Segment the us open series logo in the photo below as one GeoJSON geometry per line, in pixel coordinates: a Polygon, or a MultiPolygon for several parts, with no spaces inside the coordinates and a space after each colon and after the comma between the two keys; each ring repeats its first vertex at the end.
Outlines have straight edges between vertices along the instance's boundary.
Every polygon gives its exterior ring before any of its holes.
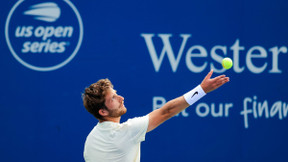
{"type": "Polygon", "coordinates": [[[83,25],[80,14],[74,5],[68,0],[45,1],[19,0],[12,8],[8,15],[6,22],[5,31],[6,42],[7,42],[9,49],[16,60],[27,68],[38,71],[50,71],[58,69],[64,66],[74,58],[78,51],[81,45],[83,37],[83,25]]]}

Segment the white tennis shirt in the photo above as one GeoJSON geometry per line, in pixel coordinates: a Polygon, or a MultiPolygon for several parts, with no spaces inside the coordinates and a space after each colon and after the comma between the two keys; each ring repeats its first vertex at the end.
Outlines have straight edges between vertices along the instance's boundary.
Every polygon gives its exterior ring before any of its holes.
{"type": "Polygon", "coordinates": [[[84,150],[84,158],[86,162],[140,162],[140,143],[145,140],[145,137],[149,122],[149,115],[146,116],[134,118],[127,121],[123,123],[117,123],[106,121],[107,122],[98,123],[92,130],[89,134],[86,139],[84,150]]]}

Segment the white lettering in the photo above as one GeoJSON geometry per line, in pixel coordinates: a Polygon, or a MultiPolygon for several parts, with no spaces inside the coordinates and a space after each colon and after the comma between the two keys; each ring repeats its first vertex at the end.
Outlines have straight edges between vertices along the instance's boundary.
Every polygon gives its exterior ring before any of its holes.
{"type": "Polygon", "coordinates": [[[233,104],[231,103],[219,103],[218,110],[218,112],[216,112],[217,107],[216,109],[215,103],[211,103],[211,104],[210,108],[209,105],[205,103],[199,103],[196,107],[196,114],[200,117],[204,117],[208,116],[211,111],[212,118],[213,117],[221,117],[225,116],[223,114],[223,110],[225,113],[224,112],[226,118],[227,117],[229,116],[229,109],[233,107],[233,104]],[[225,106],[225,110],[222,109],[224,109],[225,106]]]}
{"type": "Polygon", "coordinates": [[[64,27],[62,35],[62,37],[71,37],[73,34],[73,27],[71,26],[67,26],[69,27],[64,27]]]}
{"type": "Polygon", "coordinates": [[[36,42],[38,41],[33,42],[27,41],[23,43],[22,53],[29,53],[27,52],[36,53],[43,53],[41,52],[48,53],[63,53],[65,50],[66,48],[64,47],[68,45],[67,44],[66,42],[51,42],[51,40],[49,39],[45,42],[36,42]]]}
{"type": "Polygon", "coordinates": [[[211,105],[211,115],[214,117],[219,117],[223,116],[223,104],[219,104],[219,110],[217,114],[215,111],[215,105],[213,102],[211,105]]]}
{"type": "Polygon", "coordinates": [[[287,117],[288,109],[288,104],[287,103],[283,103],[283,116],[286,117],[287,117]]]}
{"type": "Polygon", "coordinates": [[[40,26],[36,28],[34,32],[34,36],[37,37],[42,37],[45,31],[44,27],[42,26],[40,26]]]}
{"type": "Polygon", "coordinates": [[[196,58],[199,57],[197,58],[203,57],[201,58],[206,57],[207,57],[207,52],[205,48],[201,46],[198,45],[190,47],[188,51],[187,50],[186,59],[186,64],[189,70],[193,72],[198,73],[202,72],[206,67],[207,66],[207,62],[205,62],[202,66],[198,67],[192,63],[192,57],[196,58]],[[196,51],[198,52],[193,52],[196,51]]]}
{"type": "Polygon", "coordinates": [[[170,34],[160,34],[158,35],[161,39],[163,43],[163,48],[159,58],[157,56],[156,50],[153,43],[152,38],[153,36],[154,38],[154,34],[141,34],[142,37],[144,37],[150,55],[156,72],[158,72],[162,63],[164,57],[166,53],[167,53],[169,61],[171,65],[173,72],[176,72],[180,59],[183,53],[184,48],[187,41],[187,40],[191,35],[184,34],[180,35],[183,39],[181,46],[178,52],[177,58],[175,59],[174,53],[172,49],[169,39],[172,35],[170,34]]]}
{"type": "Polygon", "coordinates": [[[24,27],[26,26],[24,26],[22,27],[18,26],[15,31],[15,36],[18,37],[31,37],[33,33],[32,34],[33,26],[24,27]]]}
{"type": "Polygon", "coordinates": [[[262,115],[265,109],[265,118],[269,118],[268,103],[268,102],[266,99],[263,103],[259,102],[258,105],[258,113],[259,117],[262,117],[262,115]]]}
{"type": "Polygon", "coordinates": [[[66,27],[60,26],[56,27],[50,26],[45,27],[43,26],[39,26],[33,31],[33,26],[18,26],[15,31],[15,36],[18,37],[25,37],[29,38],[29,37],[33,36],[33,32],[34,33],[34,36],[38,38],[42,37],[43,42],[44,41],[52,37],[61,38],[71,37],[73,34],[73,27],[71,26],[64,26],[66,27]]]}
{"type": "Polygon", "coordinates": [[[53,36],[54,32],[54,29],[51,25],[49,28],[49,26],[45,28],[45,31],[43,35],[42,39],[45,40],[50,37],[53,36]]]}
{"type": "Polygon", "coordinates": [[[244,71],[245,68],[244,67],[240,67],[240,59],[239,57],[240,51],[245,49],[245,47],[241,46],[240,45],[240,40],[238,39],[237,38],[235,42],[230,48],[233,52],[233,68],[236,73],[240,73],[244,71]]]}
{"type": "Polygon", "coordinates": [[[201,103],[197,105],[196,108],[196,114],[201,117],[205,117],[209,114],[210,110],[208,105],[205,103],[201,103]],[[204,108],[204,111],[202,112],[201,113],[200,108],[204,108]]]}
{"type": "Polygon", "coordinates": [[[281,120],[282,120],[284,116],[286,119],[288,108],[287,103],[281,102],[283,101],[278,101],[273,104],[270,109],[270,113],[269,111],[268,102],[269,101],[265,100],[262,102],[258,102],[257,100],[257,96],[255,96],[254,95],[253,100],[251,98],[247,97],[244,99],[243,104],[243,109],[240,113],[244,118],[244,124],[245,128],[248,128],[249,126],[248,118],[248,114],[254,113],[253,114],[254,119],[256,119],[263,116],[263,112],[265,112],[265,117],[267,120],[267,118],[276,116],[278,113],[278,119],[281,120]],[[252,103],[252,108],[248,109],[248,103],[252,103]],[[258,110],[257,108],[258,105],[258,110]]]}
{"type": "Polygon", "coordinates": [[[272,106],[272,107],[270,111],[270,116],[272,117],[276,115],[278,112],[278,116],[281,121],[282,117],[282,114],[281,107],[282,109],[281,105],[282,107],[282,102],[280,101],[275,102],[272,106]]]}
{"type": "Polygon", "coordinates": [[[281,53],[287,53],[287,47],[283,46],[279,49],[277,48],[279,47],[274,47],[269,49],[270,52],[271,50],[272,54],[272,69],[268,72],[271,73],[279,73],[283,72],[278,68],[278,55],[281,53]]]}
{"type": "MultiPolygon", "coordinates": [[[[222,63],[223,57],[219,56],[216,52],[217,50],[221,50],[223,53],[223,55],[226,55],[227,53],[227,47],[225,46],[214,46],[211,50],[211,56],[213,60],[214,60],[221,65],[222,63]]],[[[226,70],[221,66],[222,67],[221,69],[217,69],[216,66],[215,67],[213,63],[210,64],[211,68],[215,71],[214,72],[218,73],[222,73],[226,70]]]]}
{"type": "Polygon", "coordinates": [[[258,74],[263,72],[267,66],[267,65],[266,61],[262,67],[256,67],[252,62],[252,58],[267,58],[267,53],[265,49],[263,47],[259,46],[255,46],[251,48],[250,48],[247,53],[246,58],[246,62],[247,66],[251,72],[256,73],[258,74]],[[254,51],[258,51],[259,52],[254,52],[254,51]]]}
{"type": "MultiPolygon", "coordinates": [[[[283,73],[279,68],[278,61],[278,57],[280,53],[287,53],[287,46],[282,46],[281,48],[275,47],[271,48],[268,50],[261,46],[252,46],[247,52],[240,55],[240,52],[245,50],[245,47],[240,45],[240,40],[237,38],[233,45],[229,48],[232,52],[230,57],[227,53],[227,46],[217,45],[211,48],[210,54],[206,52],[210,50],[207,50],[203,45],[197,45],[191,46],[187,50],[185,58],[186,67],[192,72],[197,73],[203,72],[207,67],[214,70],[214,72],[218,73],[222,73],[226,70],[221,66],[223,58],[220,53],[221,52],[223,56],[233,58],[233,70],[237,73],[242,73],[245,69],[245,63],[249,71],[256,74],[262,73],[266,70],[269,63],[273,66],[269,73],[283,73]],[[240,63],[240,57],[245,54],[245,61],[244,65],[240,63]],[[268,52],[266,51],[270,51],[272,55],[271,61],[268,60],[268,52]],[[209,54],[212,60],[209,64],[208,60],[209,54]],[[217,66],[215,63],[218,63],[221,68],[217,68],[217,66]],[[214,64],[212,61],[216,61],[214,64]],[[259,62],[262,63],[259,66],[259,62]],[[206,66],[210,65],[210,67],[206,66]]],[[[180,48],[175,49],[179,49],[177,55],[174,54],[173,48],[173,44],[170,43],[170,39],[174,35],[170,34],[159,34],[156,36],[160,39],[153,41],[155,34],[140,34],[144,39],[154,67],[155,71],[159,72],[165,56],[167,54],[169,62],[173,72],[176,72],[188,40],[192,36],[189,34],[180,34],[181,40],[182,40],[180,48]],[[155,45],[158,44],[159,40],[161,41],[163,45],[160,55],[155,51],[161,51],[155,47],[155,45]]]]}
{"type": "Polygon", "coordinates": [[[225,117],[228,117],[229,115],[229,109],[233,107],[233,103],[226,103],[225,106],[225,117]]]}
{"type": "Polygon", "coordinates": [[[251,113],[252,113],[252,109],[248,109],[247,102],[252,102],[252,99],[248,97],[246,97],[243,102],[244,103],[243,110],[239,113],[244,116],[244,127],[247,128],[249,127],[248,120],[248,114],[251,113]]]}
{"type": "Polygon", "coordinates": [[[154,97],[153,98],[153,110],[159,109],[160,108],[165,105],[166,101],[166,99],[164,97],[156,96],[154,97]]]}

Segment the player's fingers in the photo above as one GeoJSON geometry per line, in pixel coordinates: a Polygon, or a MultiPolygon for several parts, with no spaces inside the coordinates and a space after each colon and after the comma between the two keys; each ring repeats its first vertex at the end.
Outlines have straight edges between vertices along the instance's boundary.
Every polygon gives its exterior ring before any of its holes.
{"type": "Polygon", "coordinates": [[[221,75],[219,76],[218,76],[214,78],[212,78],[216,81],[218,81],[218,80],[226,77],[226,75],[221,75]]]}
{"type": "Polygon", "coordinates": [[[225,78],[221,78],[217,80],[216,85],[219,87],[226,83],[230,80],[229,77],[223,77],[225,78]]]}
{"type": "Polygon", "coordinates": [[[229,81],[230,78],[225,76],[223,77],[222,77],[218,79],[220,81],[218,82],[229,81]]]}
{"type": "Polygon", "coordinates": [[[210,79],[213,73],[213,69],[210,70],[210,71],[206,76],[204,80],[206,80],[210,79]]]}

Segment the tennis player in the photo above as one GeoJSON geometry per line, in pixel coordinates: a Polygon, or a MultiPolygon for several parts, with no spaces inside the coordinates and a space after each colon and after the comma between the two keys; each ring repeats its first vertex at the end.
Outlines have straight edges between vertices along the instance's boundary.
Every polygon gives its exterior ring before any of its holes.
{"type": "Polygon", "coordinates": [[[212,69],[203,80],[200,85],[183,95],[168,102],[162,107],[144,116],[130,119],[123,123],[120,123],[121,116],[126,113],[127,110],[124,104],[124,97],[118,95],[109,79],[102,79],[86,88],[83,94],[83,103],[88,112],[94,115],[99,121],[97,125],[92,130],[87,137],[84,148],[84,158],[86,162],[140,162],[140,143],[145,140],[146,133],[152,131],[164,122],[182,111],[197,101],[208,93],[218,88],[229,81],[229,77],[223,75],[213,78],[211,78],[213,71],[212,69]]]}

